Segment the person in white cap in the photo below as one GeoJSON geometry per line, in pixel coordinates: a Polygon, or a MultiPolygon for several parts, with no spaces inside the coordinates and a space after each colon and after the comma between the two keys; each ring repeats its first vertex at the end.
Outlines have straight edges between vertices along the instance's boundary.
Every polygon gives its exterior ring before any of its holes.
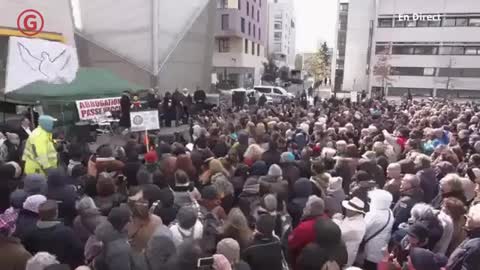
{"type": "Polygon", "coordinates": [[[349,200],[344,200],[342,203],[343,208],[345,208],[345,218],[340,214],[334,215],[333,220],[340,228],[342,233],[342,239],[345,243],[347,250],[348,254],[348,258],[347,267],[353,265],[358,252],[359,247],[364,237],[366,230],[366,224],[364,218],[364,214],[365,214],[363,210],[365,206],[363,201],[357,197],[355,197],[349,200]]]}

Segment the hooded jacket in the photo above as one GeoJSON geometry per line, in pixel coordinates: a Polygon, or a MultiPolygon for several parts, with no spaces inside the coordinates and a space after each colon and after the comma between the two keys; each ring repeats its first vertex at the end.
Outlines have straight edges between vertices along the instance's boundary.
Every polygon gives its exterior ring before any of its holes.
{"type": "Polygon", "coordinates": [[[294,196],[292,200],[288,203],[287,208],[288,212],[292,218],[292,227],[295,228],[300,222],[301,218],[303,214],[303,210],[305,207],[309,196],[312,195],[312,186],[310,182],[307,178],[301,178],[296,181],[293,188],[294,190],[294,196]]]}
{"type": "Polygon", "coordinates": [[[60,202],[58,206],[59,214],[59,218],[63,218],[66,225],[72,225],[74,219],[76,215],[75,202],[77,198],[76,190],[73,185],[67,185],[67,178],[63,172],[59,169],[54,169],[49,172],[48,179],[48,185],[47,198],[53,200],[60,202]]]}
{"type": "Polygon", "coordinates": [[[382,249],[387,247],[391,234],[392,228],[394,221],[394,217],[390,207],[393,199],[391,194],[389,192],[382,190],[374,190],[369,193],[370,201],[370,211],[365,214],[365,223],[366,231],[363,239],[367,239],[369,238],[387,224],[387,226],[379,233],[365,244],[365,248],[366,260],[375,263],[380,262],[384,256],[382,249]]]}
{"type": "Polygon", "coordinates": [[[56,168],[58,164],[57,151],[56,151],[52,136],[53,124],[55,120],[53,117],[44,115],[39,118],[39,126],[34,130],[25,143],[25,147],[22,159],[25,163],[24,169],[25,175],[37,173],[45,175],[47,170],[52,168],[56,168]]]}

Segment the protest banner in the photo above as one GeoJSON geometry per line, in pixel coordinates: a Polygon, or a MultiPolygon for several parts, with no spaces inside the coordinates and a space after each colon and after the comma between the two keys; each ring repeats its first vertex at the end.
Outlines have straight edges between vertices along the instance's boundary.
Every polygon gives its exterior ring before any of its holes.
{"type": "Polygon", "coordinates": [[[150,130],[156,130],[160,129],[159,122],[159,118],[158,111],[156,110],[151,110],[149,111],[142,111],[130,112],[131,126],[131,131],[136,132],[150,130]]]}
{"type": "Polygon", "coordinates": [[[76,104],[79,115],[80,120],[90,120],[95,119],[95,117],[103,115],[107,112],[111,112],[120,111],[120,97],[116,97],[112,98],[104,98],[96,99],[80,100],[76,101],[76,104]]]}

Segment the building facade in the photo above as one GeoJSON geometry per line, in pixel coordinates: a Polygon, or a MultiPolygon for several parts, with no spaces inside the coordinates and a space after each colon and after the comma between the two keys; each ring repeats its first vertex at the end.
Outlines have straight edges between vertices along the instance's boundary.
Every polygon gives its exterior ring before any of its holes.
{"type": "Polygon", "coordinates": [[[345,54],[346,44],[347,30],[349,10],[349,0],[339,0],[337,8],[338,13],[336,27],[335,44],[335,48],[334,53],[332,59],[332,71],[331,73],[333,85],[333,91],[339,91],[343,89],[343,84],[345,61],[345,54]]]}
{"type": "Polygon", "coordinates": [[[263,67],[263,63],[266,62],[266,47],[268,35],[267,26],[267,18],[268,4],[267,0],[217,0],[217,8],[215,26],[215,44],[213,52],[213,61],[214,71],[219,82],[218,88],[227,89],[242,87],[253,87],[253,85],[260,84],[263,67]]]}
{"type": "Polygon", "coordinates": [[[293,69],[295,65],[295,53],[296,27],[295,12],[293,2],[293,0],[274,0],[269,3],[268,24],[268,55],[272,57],[276,61],[278,66],[287,66],[293,69]]]}
{"type": "Polygon", "coordinates": [[[345,68],[342,90],[369,90],[373,95],[404,96],[409,93],[414,96],[457,98],[480,98],[480,78],[480,2],[476,0],[425,0],[421,1],[409,0],[385,0],[379,1],[369,0],[354,4],[361,1],[350,1],[348,14],[347,43],[345,57],[345,68]],[[364,76],[359,70],[366,71],[364,76]],[[359,37],[361,32],[364,38],[359,37]],[[356,86],[352,87],[355,80],[356,86]]]}

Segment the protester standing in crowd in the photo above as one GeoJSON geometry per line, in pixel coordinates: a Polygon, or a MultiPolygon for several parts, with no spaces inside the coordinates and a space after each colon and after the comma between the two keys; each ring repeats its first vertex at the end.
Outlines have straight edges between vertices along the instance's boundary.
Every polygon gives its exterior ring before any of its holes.
{"type": "MultiPolygon", "coordinates": [[[[160,101],[150,92],[149,107],[162,109],[166,125],[190,118],[192,125],[192,142],[178,134],[170,140],[160,137],[147,148],[126,130],[122,148],[108,143],[97,148],[95,154],[67,141],[67,152],[58,155],[53,139],[54,118],[43,115],[39,117],[39,126],[32,132],[25,118],[18,133],[1,134],[0,189],[0,244],[5,252],[0,258],[2,269],[67,269],[83,265],[96,270],[124,270],[196,269],[199,261],[210,265],[205,269],[332,270],[354,265],[366,270],[387,266],[391,269],[440,270],[476,270],[479,264],[480,192],[480,108],[471,104],[458,104],[447,101],[407,101],[397,106],[384,100],[366,98],[354,103],[339,99],[317,100],[316,106],[305,106],[305,97],[273,106],[265,102],[232,108],[203,109],[203,105],[193,110],[186,108],[188,96],[178,91],[160,101]],[[25,151],[20,145],[25,140],[25,151]]],[[[125,93],[121,101],[121,126],[130,127],[129,111],[131,107],[129,94],[125,93]]]]}

